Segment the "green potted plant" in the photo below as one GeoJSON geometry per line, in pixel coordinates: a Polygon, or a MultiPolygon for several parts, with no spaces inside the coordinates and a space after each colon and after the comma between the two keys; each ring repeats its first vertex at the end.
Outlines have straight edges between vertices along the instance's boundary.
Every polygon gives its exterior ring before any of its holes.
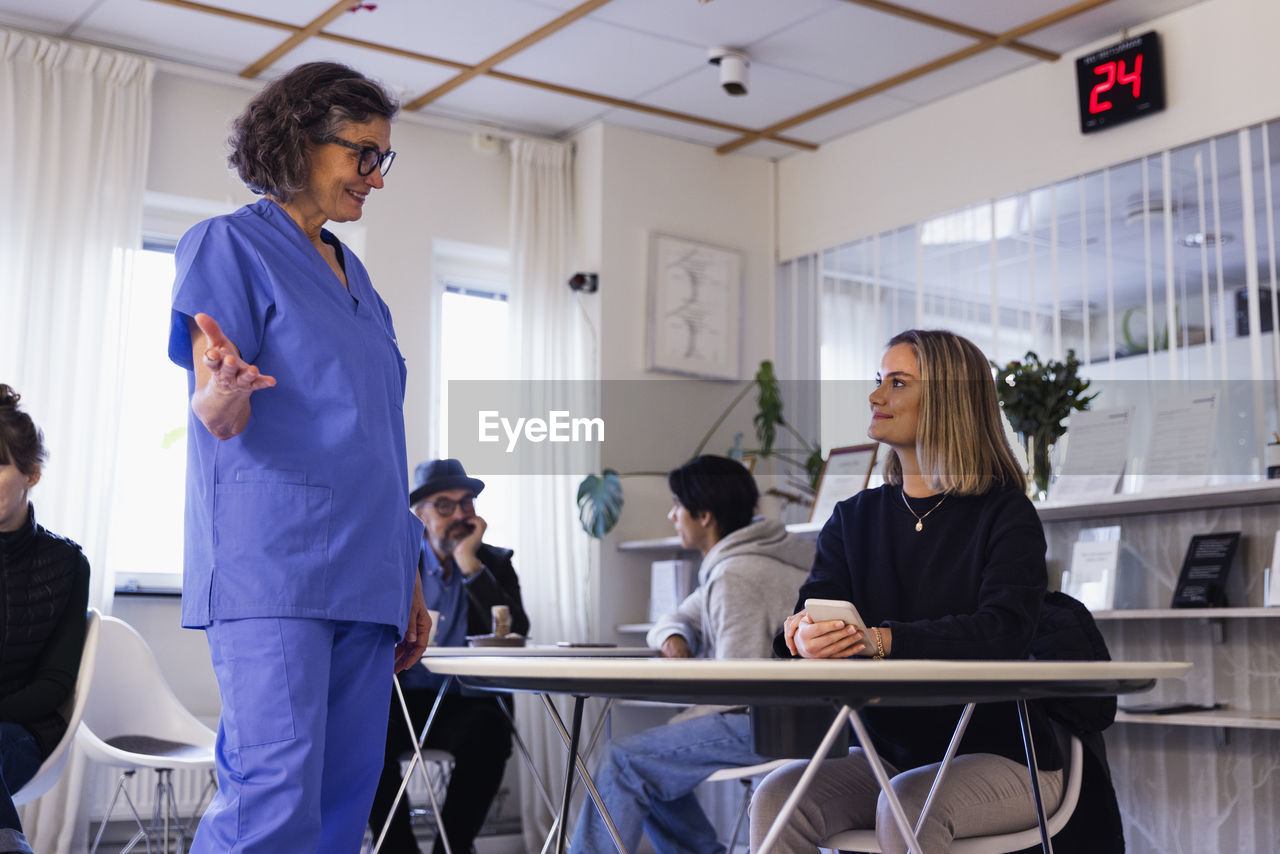
{"type": "Polygon", "coordinates": [[[1085,410],[1098,393],[1085,395],[1091,381],[1079,376],[1080,361],[1073,350],[1068,350],[1066,361],[1051,360],[1043,363],[1034,351],[1028,351],[1022,359],[1011,361],[1003,366],[991,363],[996,372],[996,388],[1001,407],[1026,447],[1031,477],[1038,495],[1047,495],[1051,471],[1050,452],[1052,445],[1067,431],[1063,422],[1072,411],[1085,410]]]}
{"type": "MultiPolygon", "coordinates": [[[[757,390],[757,411],[752,420],[759,448],[742,448],[739,433],[733,446],[725,455],[740,460],[748,454],[762,459],[772,456],[803,468],[806,476],[807,494],[798,498],[811,500],[822,470],[823,460],[821,449],[801,436],[784,418],[781,388],[770,360],[764,360],[753,378],[728,405],[707,431],[690,456],[701,455],[712,437],[733,410],[753,390],[757,390]],[[800,448],[777,448],[776,443],[779,429],[789,433],[799,444],[800,448]]],[[[589,475],[580,483],[577,494],[580,524],[587,535],[601,539],[617,524],[624,502],[621,478],[631,476],[665,476],[665,472],[636,472],[620,473],[612,469],[605,469],[602,473],[589,475]]],[[[783,495],[794,500],[797,496],[783,495]]]]}

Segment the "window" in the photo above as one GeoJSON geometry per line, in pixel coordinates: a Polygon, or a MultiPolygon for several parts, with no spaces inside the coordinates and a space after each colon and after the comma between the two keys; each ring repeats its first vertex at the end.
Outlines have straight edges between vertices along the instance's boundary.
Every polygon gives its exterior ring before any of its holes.
{"type": "Polygon", "coordinates": [[[450,381],[485,380],[502,380],[510,377],[507,348],[508,336],[508,298],[506,293],[486,288],[445,281],[440,307],[441,321],[439,371],[440,407],[438,422],[440,456],[448,457],[448,388],[450,381]]]}
{"type": "MultiPolygon", "coordinates": [[[[1280,120],[1196,142],[878,234],[780,265],[780,281],[818,267],[810,285],[821,294],[821,379],[859,381],[821,399],[823,447],[856,443],[866,426],[866,379],[874,375],[884,341],[905,328],[948,328],[966,336],[1001,365],[1033,349],[1042,357],[1059,359],[1074,349],[1099,396],[1091,409],[1135,406],[1134,443],[1147,435],[1149,414],[1158,399],[1216,391],[1224,395],[1215,445],[1213,483],[1262,477],[1262,450],[1276,427],[1280,382],[1280,280],[1276,222],[1280,204],[1273,180],[1280,158],[1280,120]]],[[[1128,471],[1134,474],[1144,460],[1138,455],[1128,471]]]]}
{"type": "Polygon", "coordinates": [[[172,245],[148,243],[135,256],[127,292],[120,431],[116,452],[116,471],[111,495],[112,513],[106,560],[116,588],[177,589],[181,587],[187,420],[187,372],[168,361],[167,351],[174,264],[172,245]]]}
{"type": "MultiPolygon", "coordinates": [[[[512,333],[509,311],[509,255],[506,250],[437,239],[433,244],[434,287],[439,298],[436,307],[432,352],[436,367],[432,374],[436,404],[432,418],[432,456],[449,458],[448,407],[450,383],[506,380],[514,377],[508,343],[512,333]]],[[[514,540],[514,487],[512,476],[476,471],[474,464],[462,458],[463,466],[487,484],[475,510],[488,524],[483,541],[498,546],[508,545],[514,540]]]]}

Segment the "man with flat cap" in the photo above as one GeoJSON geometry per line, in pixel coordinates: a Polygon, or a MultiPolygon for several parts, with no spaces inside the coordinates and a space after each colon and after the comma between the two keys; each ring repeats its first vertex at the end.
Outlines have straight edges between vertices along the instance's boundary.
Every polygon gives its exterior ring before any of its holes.
{"type": "MultiPolygon", "coordinates": [[[[491,632],[493,605],[506,605],[510,615],[510,632],[527,636],[529,621],[522,603],[519,581],[511,561],[513,551],[482,543],[487,524],[475,511],[475,501],[485,483],[468,475],[457,459],[434,459],[417,465],[409,504],[424,526],[419,568],[426,608],[439,612],[434,643],[439,646],[466,646],[468,636],[491,632]]],[[[453,854],[468,854],[498,790],[511,749],[510,723],[494,694],[471,695],[453,683],[445,695],[424,747],[451,752],[456,762],[440,814],[453,854]]],[[[375,835],[380,831],[401,782],[400,757],[413,749],[398,701],[393,696],[387,737],[385,761],[369,822],[375,835]]],[[[420,734],[444,679],[432,674],[419,664],[401,673],[399,679],[415,727],[420,734]]],[[[417,854],[419,850],[410,825],[408,807],[402,797],[381,850],[393,854],[417,854]]],[[[432,852],[439,854],[445,850],[437,838],[432,852]]]]}

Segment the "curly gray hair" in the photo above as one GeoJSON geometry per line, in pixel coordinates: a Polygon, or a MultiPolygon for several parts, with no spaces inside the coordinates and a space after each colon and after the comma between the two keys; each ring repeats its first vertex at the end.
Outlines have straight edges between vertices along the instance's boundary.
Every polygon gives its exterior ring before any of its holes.
{"type": "Polygon", "coordinates": [[[320,144],[335,135],[346,123],[363,123],[376,116],[393,119],[400,106],[380,85],[348,66],[330,62],[313,62],[301,65],[266,86],[248,105],[234,123],[228,142],[230,150],[228,161],[249,189],[258,194],[267,194],[281,202],[287,202],[307,185],[310,146],[320,144]]]}

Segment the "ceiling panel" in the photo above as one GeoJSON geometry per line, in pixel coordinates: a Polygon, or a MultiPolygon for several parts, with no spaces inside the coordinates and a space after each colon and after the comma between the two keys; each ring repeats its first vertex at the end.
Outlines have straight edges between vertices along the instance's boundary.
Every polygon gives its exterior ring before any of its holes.
{"type": "Polygon", "coordinates": [[[747,95],[735,97],[727,95],[720,87],[717,68],[707,66],[641,98],[643,102],[681,112],[691,113],[741,126],[760,128],[847,94],[846,86],[775,67],[752,64],[747,95]]]}
{"type": "Polygon", "coordinates": [[[926,104],[979,85],[1042,61],[1015,51],[994,48],[943,68],[894,88],[891,93],[896,97],[919,104],[926,104]]]}
{"type": "MultiPolygon", "coordinates": [[[[326,11],[332,4],[333,0],[273,0],[269,3],[265,3],[260,0],[196,0],[204,5],[217,7],[231,11],[268,18],[301,27],[306,25],[326,11]]],[[[150,0],[139,0],[149,6],[158,5],[150,0]]]]}
{"type": "Polygon", "coordinates": [[[1007,0],[964,0],[960,3],[953,0],[893,0],[897,5],[921,11],[940,18],[949,19],[974,28],[997,34],[1013,29],[1072,4],[1075,0],[1018,0],[1014,3],[1007,0]]]}
{"type": "Polygon", "coordinates": [[[973,43],[970,39],[850,4],[836,2],[826,13],[811,17],[754,45],[750,53],[751,59],[839,82],[856,89],[887,78],[973,43]]]}
{"type": "Polygon", "coordinates": [[[236,21],[146,0],[103,0],[76,31],[78,37],[189,64],[236,72],[279,44],[287,35],[286,31],[236,21]]]}
{"type": "Polygon", "coordinates": [[[785,135],[820,144],[852,132],[872,125],[915,108],[917,104],[884,94],[873,96],[838,110],[831,112],[785,131],[785,135]]]}
{"type": "Polygon", "coordinates": [[[618,125],[646,131],[690,142],[717,147],[736,138],[736,134],[700,125],[678,121],[631,110],[613,109],[602,115],[602,120],[609,124],[618,125]]]}
{"type": "Polygon", "coordinates": [[[772,160],[779,160],[801,151],[793,146],[771,140],[763,139],[752,143],[739,149],[739,153],[749,156],[772,160]]]}
{"type": "MultiPolygon", "coordinates": [[[[1037,32],[1034,37],[1035,42],[1058,52],[1070,52],[1088,43],[1104,40],[1121,40],[1125,29],[1139,25],[1161,15],[1193,5],[1203,0],[1132,0],[1125,3],[1111,3],[1074,18],[1037,32]]],[[[1132,35],[1141,34],[1136,31],[1132,35]]]]}
{"type": "Polygon", "coordinates": [[[334,22],[329,29],[347,36],[385,43],[417,52],[473,64],[480,62],[558,17],[560,13],[552,8],[521,0],[378,0],[376,10],[346,14],[334,22]]]}
{"type": "MultiPolygon", "coordinates": [[[[839,0],[613,0],[505,62],[505,72],[754,128],[765,127],[973,43],[969,38],[839,0]],[[708,46],[746,47],[752,62],[748,96],[732,99],[720,89],[717,70],[705,62],[708,46]]],[[[236,73],[278,46],[291,32],[180,8],[158,0],[0,0],[0,22],[26,29],[84,39],[151,56],[236,73]]],[[[372,0],[376,7],[343,14],[328,26],[331,33],[470,64],[483,60],[581,4],[582,0],[372,0]]],[[[610,121],[708,145],[722,145],[732,134],[486,78],[467,83],[423,111],[560,137],[603,115],[610,121]]],[[[1015,51],[996,49],[792,129],[792,135],[821,143],[901,113],[912,103],[928,103],[1004,75],[1035,61],[1015,51]]],[[[456,75],[455,69],[343,45],[322,37],[303,42],[266,72],[273,76],[306,60],[326,58],[347,62],[377,78],[407,100],[422,94],[456,75]]],[[[1024,39],[1064,54],[1202,0],[1114,0],[1098,8],[1024,39]]],[[[1074,0],[890,0],[907,7],[996,33],[1069,6],[1074,0]]],[[[222,9],[303,26],[332,7],[333,0],[197,0],[222,9]]],[[[756,156],[779,156],[771,144],[745,147],[756,156]]]]}
{"type": "Polygon", "coordinates": [[[720,2],[698,3],[691,0],[613,0],[591,14],[593,19],[622,25],[641,31],[706,48],[717,46],[747,47],[775,32],[830,8],[832,0],[724,0],[720,2]]]}
{"type": "Polygon", "coordinates": [[[312,39],[304,42],[282,57],[262,75],[266,78],[278,77],[299,64],[312,61],[334,61],[343,63],[378,81],[391,90],[404,102],[416,97],[455,76],[457,71],[448,67],[405,58],[379,51],[342,44],[324,39],[312,39]]]}
{"type": "Polygon", "coordinates": [[[706,53],[700,48],[660,38],[624,27],[584,20],[551,36],[498,66],[501,71],[624,98],[634,99],[706,64],[706,53]]]}
{"type": "Polygon", "coordinates": [[[27,2],[13,2],[9,0],[0,4],[0,22],[14,26],[52,34],[63,34],[68,26],[76,21],[94,4],[95,0],[46,0],[38,4],[27,2]]]}
{"type": "Polygon", "coordinates": [[[524,132],[555,136],[568,129],[586,124],[607,109],[604,105],[487,77],[480,77],[450,92],[432,104],[432,111],[467,120],[492,123],[524,132]]]}

